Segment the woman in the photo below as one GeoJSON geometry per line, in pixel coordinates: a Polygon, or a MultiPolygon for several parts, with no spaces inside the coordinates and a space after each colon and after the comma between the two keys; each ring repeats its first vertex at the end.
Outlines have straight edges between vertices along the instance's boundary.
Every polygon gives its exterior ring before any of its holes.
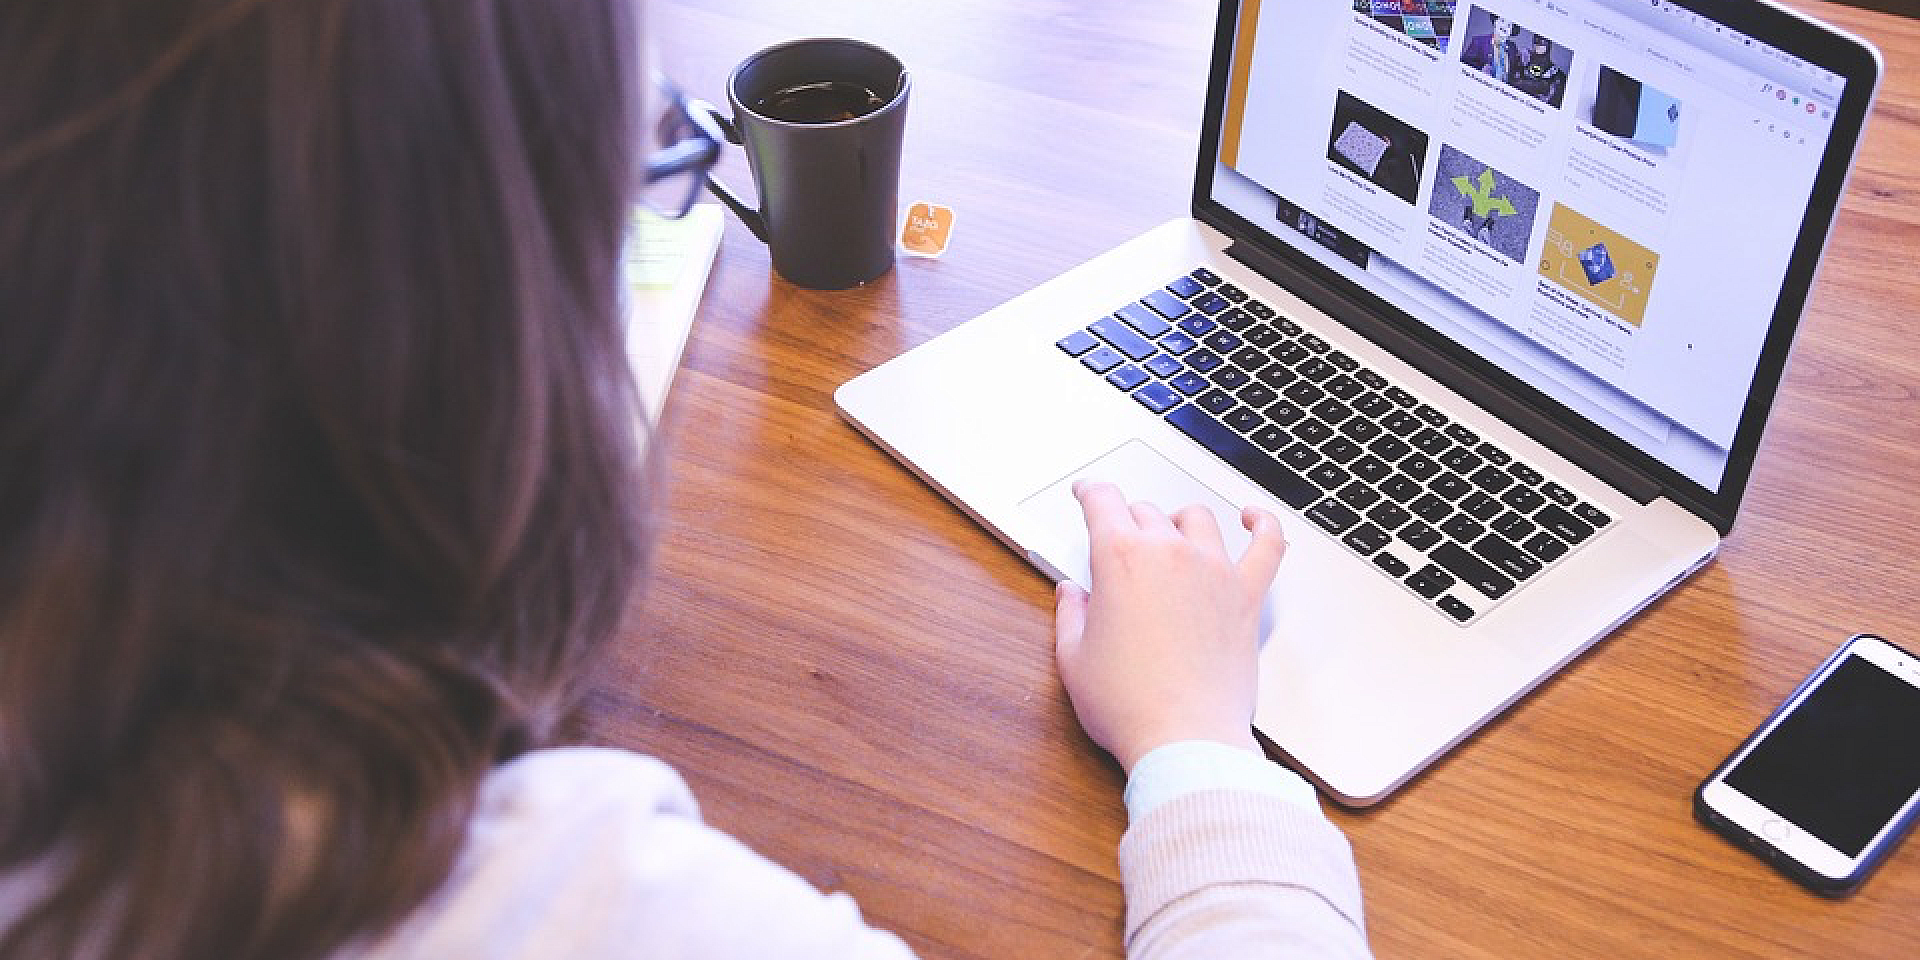
{"type": "MultiPolygon", "coordinates": [[[[906,956],[900,940],[863,926],[856,911],[701,824],[686,786],[661,763],[615,750],[542,749],[624,615],[643,568],[643,488],[615,300],[617,256],[638,162],[634,6],[615,0],[15,0],[0,9],[0,195],[0,517],[0,958],[122,958],[906,956]]],[[[1165,741],[1228,735],[1259,777],[1279,774],[1246,751],[1242,696],[1186,717],[1130,704],[1110,671],[1153,645],[1116,635],[1119,587],[1092,598],[1062,591],[1062,664],[1088,726],[1129,763],[1165,741]]],[[[1193,582],[1172,597],[1220,613],[1213,673],[1246,676],[1260,578],[1278,558],[1278,528],[1260,519],[1264,549],[1244,576],[1213,578],[1230,563],[1220,548],[1168,549],[1195,527],[1120,507],[1117,492],[1090,492],[1099,566],[1133,528],[1152,532],[1142,556],[1193,582]]],[[[1335,831],[1306,808],[1321,848],[1346,856],[1335,831]]],[[[1340,902],[1357,937],[1357,890],[1340,902]]]]}

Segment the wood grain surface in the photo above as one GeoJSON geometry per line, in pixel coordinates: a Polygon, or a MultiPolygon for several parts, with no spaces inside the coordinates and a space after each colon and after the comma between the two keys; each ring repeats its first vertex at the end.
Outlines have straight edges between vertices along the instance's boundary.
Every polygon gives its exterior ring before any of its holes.
{"type": "MultiPolygon", "coordinates": [[[[855,35],[894,50],[916,74],[900,200],[946,203],[959,214],[952,248],[941,260],[906,260],[870,287],[831,294],[799,290],[770,275],[766,249],[731,221],[662,431],[669,451],[656,565],[640,621],[619,646],[581,720],[581,737],[663,756],[690,780],[710,821],[825,889],[850,891],[868,916],[932,958],[1119,957],[1122,907],[1113,851],[1124,825],[1120,770],[1079,732],[1052,667],[1050,584],[836,416],[830,394],[843,381],[1156,224],[1186,213],[1214,7],[1203,0],[976,0],[948,3],[665,0],[653,4],[659,59],[688,91],[721,102],[727,69],[761,46],[798,36],[855,35]]],[[[1920,957],[1920,843],[1908,843],[1856,897],[1836,903],[1807,894],[1691,820],[1691,789],[1846,634],[1865,629],[1920,646],[1920,349],[1920,22],[1827,3],[1792,4],[1875,40],[1890,71],[1738,525],[1719,558],[1377,809],[1330,814],[1351,836],[1362,872],[1371,940],[1380,957],[1920,957]]],[[[721,174],[750,190],[744,158],[730,149],[721,174]]]]}

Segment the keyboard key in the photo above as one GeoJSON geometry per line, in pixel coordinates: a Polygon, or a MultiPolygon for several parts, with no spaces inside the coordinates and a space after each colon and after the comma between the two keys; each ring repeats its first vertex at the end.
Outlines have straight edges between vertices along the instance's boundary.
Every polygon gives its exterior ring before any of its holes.
{"type": "Polygon", "coordinates": [[[1217,315],[1231,306],[1230,302],[1216,293],[1208,292],[1191,299],[1192,305],[1201,312],[1208,315],[1217,315]]]}
{"type": "Polygon", "coordinates": [[[1246,372],[1236,367],[1224,365],[1214,370],[1210,378],[1215,385],[1226,390],[1236,390],[1249,382],[1250,378],[1246,372]]]}
{"type": "Polygon", "coordinates": [[[1408,441],[1416,448],[1429,455],[1438,455],[1453,444],[1439,431],[1431,428],[1419,430],[1408,441]]]}
{"type": "Polygon", "coordinates": [[[1285,388],[1298,380],[1298,374],[1288,367],[1280,363],[1275,363],[1262,367],[1256,377],[1259,381],[1276,389],[1285,388]]]}
{"type": "Polygon", "coordinates": [[[1278,399],[1278,393],[1266,385],[1258,383],[1251,383],[1234,392],[1236,396],[1244,403],[1251,407],[1258,409],[1267,407],[1278,399]]]}
{"type": "Polygon", "coordinates": [[[1340,431],[1357,442],[1362,443],[1368,443],[1382,435],[1382,428],[1374,422],[1363,417],[1354,417],[1344,421],[1340,426],[1340,431]]]}
{"type": "Polygon", "coordinates": [[[1490,493],[1499,494],[1514,483],[1513,477],[1507,472],[1489,464],[1473,474],[1472,479],[1474,483],[1490,493]]]}
{"type": "Polygon", "coordinates": [[[1089,369],[1096,373],[1104,374],[1123,362],[1125,358],[1118,352],[1109,347],[1103,345],[1095,348],[1080,357],[1080,362],[1089,369]]]}
{"type": "Polygon", "coordinates": [[[1317,385],[1305,380],[1300,380],[1292,384],[1282,391],[1284,396],[1303,407],[1310,407],[1325,397],[1325,393],[1317,385]]]}
{"type": "Polygon", "coordinates": [[[1475,588],[1490,599],[1499,600],[1516,587],[1515,581],[1459,544],[1444,542],[1435,547],[1429,555],[1431,560],[1449,573],[1475,588]]]}
{"type": "Polygon", "coordinates": [[[1370,483],[1377,483],[1383,478],[1392,474],[1392,467],[1384,461],[1369,453],[1356,460],[1349,468],[1358,476],[1370,483]]]}
{"type": "Polygon", "coordinates": [[[1311,445],[1296,441],[1283,450],[1279,456],[1280,459],[1302,473],[1321,463],[1323,459],[1311,445]]]}
{"type": "Polygon", "coordinates": [[[1453,540],[1463,543],[1472,543],[1486,532],[1486,528],[1463,514],[1455,513],[1438,525],[1441,532],[1453,540]]]}
{"type": "Polygon", "coordinates": [[[1190,275],[1179,278],[1167,285],[1166,289],[1182,297],[1190,297],[1204,290],[1206,285],[1190,275]]]}
{"type": "Polygon", "coordinates": [[[1350,463],[1362,454],[1362,449],[1350,439],[1342,435],[1336,434],[1322,444],[1320,449],[1325,456],[1334,461],[1343,465],[1350,463]]]}
{"type": "Polygon", "coordinates": [[[1377,418],[1393,409],[1392,403],[1376,390],[1364,392],[1351,401],[1355,409],[1369,417],[1377,418]]]}
{"type": "Polygon", "coordinates": [[[1389,501],[1381,501],[1367,512],[1367,519],[1384,529],[1390,531],[1397,529],[1411,518],[1411,514],[1399,505],[1389,501]]]}
{"type": "Polygon", "coordinates": [[[1522,543],[1539,529],[1535,524],[1516,513],[1507,511],[1491,522],[1492,529],[1515,543],[1522,543]]]}
{"type": "Polygon", "coordinates": [[[1243,332],[1243,336],[1247,343],[1264,350],[1272,347],[1282,339],[1281,333],[1269,325],[1257,323],[1243,332]]]}
{"type": "Polygon", "coordinates": [[[1347,354],[1341,351],[1333,351],[1327,355],[1326,360],[1342,372],[1351,373],[1359,369],[1359,362],[1347,354]]]}
{"type": "Polygon", "coordinates": [[[1369,450],[1382,459],[1389,462],[1396,462],[1411,451],[1411,446],[1396,436],[1386,433],[1369,444],[1369,450]]]}
{"type": "Polygon", "coordinates": [[[1196,403],[1208,412],[1217,415],[1222,414],[1236,406],[1237,402],[1233,396],[1217,388],[1208,390],[1197,398],[1196,403]]]}
{"type": "Polygon", "coordinates": [[[1193,270],[1187,275],[1202,283],[1211,285],[1220,282],[1220,278],[1214,273],[1205,267],[1201,267],[1193,270]]]}
{"type": "Polygon", "coordinates": [[[1172,330],[1159,338],[1159,345],[1163,351],[1176,355],[1183,355],[1197,346],[1197,342],[1182,331],[1172,330]]]}
{"type": "Polygon", "coordinates": [[[1542,474],[1530,466],[1519,462],[1515,462],[1508,466],[1508,470],[1519,481],[1530,486],[1538,485],[1544,478],[1542,474]]]}
{"type": "Polygon", "coordinates": [[[1488,521],[1499,515],[1505,509],[1498,500],[1479,490],[1475,490],[1459,501],[1459,506],[1462,511],[1482,522],[1488,521]]]}
{"type": "Polygon", "coordinates": [[[1304,377],[1317,383],[1324,381],[1332,377],[1336,372],[1332,366],[1320,358],[1311,358],[1297,365],[1296,370],[1304,377]]]}
{"type": "Polygon", "coordinates": [[[1268,364],[1270,360],[1264,352],[1252,346],[1244,346],[1230,354],[1229,361],[1234,365],[1250,373],[1257,371],[1268,364]]]}
{"type": "Polygon", "coordinates": [[[1299,343],[1308,350],[1315,353],[1324,354],[1330,349],[1330,345],[1324,340],[1312,333],[1303,332],[1298,339],[1299,343]]]}
{"type": "Polygon", "coordinates": [[[1185,369],[1178,359],[1166,353],[1156,353],[1145,362],[1144,366],[1150,372],[1162,378],[1169,378],[1177,375],[1185,369]]]}
{"type": "Polygon", "coordinates": [[[1605,513],[1590,503],[1581,502],[1574,506],[1572,511],[1574,515],[1596,528],[1602,527],[1610,523],[1610,517],[1605,513]]]}
{"type": "Polygon", "coordinates": [[[1150,379],[1150,375],[1142,369],[1129,364],[1116,368],[1106,375],[1106,379],[1110,384],[1125,391],[1132,391],[1150,379]]]}
{"type": "Polygon", "coordinates": [[[1534,510],[1547,503],[1546,498],[1536,490],[1523,486],[1515,486],[1500,497],[1501,501],[1518,512],[1524,514],[1529,514],[1534,510]]]}
{"type": "Polygon", "coordinates": [[[1277,426],[1270,424],[1254,432],[1249,438],[1259,447],[1270,452],[1275,451],[1290,441],[1291,437],[1277,426]]]}
{"type": "Polygon", "coordinates": [[[1573,507],[1578,500],[1577,495],[1571,491],[1557,483],[1549,481],[1540,486],[1540,492],[1550,500],[1564,507],[1573,507]]]}
{"type": "MultiPolygon", "coordinates": [[[[1341,488],[1337,495],[1341,501],[1358,510],[1364,510],[1381,502],[1381,494],[1372,487],[1357,480],[1341,488]]],[[[1384,506],[1393,506],[1390,504],[1380,504],[1384,506]]],[[[1397,506],[1393,509],[1398,510],[1397,506]]]]}
{"type": "Polygon", "coordinates": [[[1167,320],[1177,321],[1193,312],[1190,306],[1184,301],[1163,290],[1159,290],[1147,295],[1142,301],[1167,320]]]}
{"type": "Polygon", "coordinates": [[[1268,405],[1264,412],[1267,417],[1283,426],[1288,426],[1300,420],[1306,415],[1304,410],[1289,400],[1281,399],[1268,405]]]}
{"type": "Polygon", "coordinates": [[[1224,355],[1235,353],[1243,344],[1241,338],[1226,330],[1216,330],[1205,337],[1202,342],[1208,348],[1224,355]]]}
{"type": "Polygon", "coordinates": [[[1244,304],[1250,297],[1246,292],[1229,282],[1222,282],[1216,289],[1217,293],[1233,304],[1244,304]]]}
{"type": "Polygon", "coordinates": [[[1393,386],[1386,389],[1385,396],[1399,407],[1412,407],[1418,403],[1417,399],[1402,387],[1393,386]]]}
{"type": "Polygon", "coordinates": [[[1329,397],[1312,406],[1312,412],[1323,421],[1331,425],[1338,425],[1354,415],[1354,411],[1348,406],[1336,399],[1329,397]]]}
{"type": "Polygon", "coordinates": [[[1480,439],[1477,434],[1465,426],[1455,423],[1447,426],[1445,430],[1448,437],[1456,442],[1470,447],[1479,443],[1480,439]]]}
{"type": "Polygon", "coordinates": [[[1213,319],[1203,314],[1194,313],[1187,316],[1178,322],[1178,327],[1183,331],[1196,338],[1200,338],[1214,331],[1218,325],[1213,319]]]}
{"type": "Polygon", "coordinates": [[[1158,338],[1171,329],[1171,325],[1156,312],[1139,303],[1134,303],[1122,308],[1116,313],[1126,324],[1142,335],[1151,338],[1158,338]]]}
{"type": "Polygon", "coordinates": [[[1404,583],[1420,595],[1428,599],[1434,599],[1458,582],[1455,578],[1434,564],[1429,564],[1405,578],[1404,583]]]}
{"type": "Polygon", "coordinates": [[[1488,461],[1496,465],[1504,466],[1512,461],[1512,456],[1490,442],[1484,441],[1475,448],[1478,454],[1488,461]]]}
{"type": "Polygon", "coordinates": [[[1359,515],[1336,500],[1326,499],[1315,504],[1306,511],[1307,518],[1328,531],[1337,535],[1343,533],[1360,522],[1359,515]]]}
{"type": "Polygon", "coordinates": [[[1417,452],[1409,455],[1400,461],[1399,470],[1414,479],[1423,483],[1429,480],[1441,471],[1440,464],[1417,452]]]}
{"type": "Polygon", "coordinates": [[[1368,523],[1363,522],[1345,535],[1341,540],[1345,545],[1364,556],[1370,556],[1392,541],[1390,535],[1368,523]]]}
{"type": "Polygon", "coordinates": [[[1115,317],[1104,317],[1091,324],[1088,329],[1133,360],[1138,361],[1153,355],[1157,351],[1154,343],[1141,335],[1115,317]]]}
{"type": "Polygon", "coordinates": [[[1379,419],[1380,425],[1389,432],[1402,437],[1409,437],[1418,431],[1421,427],[1420,422],[1414,417],[1404,411],[1397,410],[1387,414],[1379,419]]]}
{"type": "Polygon", "coordinates": [[[1462,477],[1450,471],[1444,471],[1429,481],[1428,488],[1436,495],[1449,501],[1456,501],[1472,489],[1469,483],[1462,477]]]}
{"type": "Polygon", "coordinates": [[[1593,534],[1594,528],[1583,520],[1556,505],[1549,505],[1540,509],[1534,516],[1535,521],[1548,531],[1571,544],[1577,544],[1582,542],[1593,534]]]}
{"type": "Polygon", "coordinates": [[[1455,446],[1442,453],[1438,458],[1443,465],[1454,471],[1463,475],[1470,475],[1478,470],[1486,462],[1466,446],[1455,446]]]}
{"type": "Polygon", "coordinates": [[[1225,311],[1216,318],[1223,327],[1232,330],[1243,330],[1255,322],[1253,316],[1243,309],[1236,307],[1225,311]]]}
{"type": "Polygon", "coordinates": [[[1438,524],[1454,512],[1451,504],[1429,493],[1425,493],[1416,498],[1408,505],[1413,514],[1431,524],[1438,524]]]}
{"type": "Polygon", "coordinates": [[[1306,419],[1295,425],[1292,429],[1293,434],[1303,441],[1317,446],[1332,435],[1332,429],[1323,422],[1312,419],[1306,419]]]}
{"type": "Polygon", "coordinates": [[[1242,433],[1246,433],[1263,425],[1265,421],[1258,413],[1245,406],[1239,406],[1220,418],[1222,422],[1231,428],[1242,433]]]}
{"type": "Polygon", "coordinates": [[[1472,608],[1451,594],[1447,594],[1440,597],[1436,602],[1439,608],[1457,621],[1463,623],[1473,619],[1475,612],[1472,608]]]}
{"type": "Polygon", "coordinates": [[[1169,380],[1169,384],[1185,395],[1191,397],[1209,389],[1211,385],[1205,378],[1196,373],[1186,372],[1178,375],[1169,380]]]}
{"type": "Polygon", "coordinates": [[[1260,319],[1271,320],[1278,314],[1274,308],[1267,304],[1256,301],[1251,303],[1247,307],[1248,311],[1260,319]]]}
{"type": "Polygon", "coordinates": [[[1419,404],[1413,412],[1426,423],[1437,426],[1443,425],[1448,422],[1447,416],[1436,408],[1428,404],[1419,404]]]}
{"type": "Polygon", "coordinates": [[[1472,552],[1501,572],[1517,581],[1526,579],[1543,569],[1543,563],[1506,539],[1495,534],[1480,538],[1472,547],[1472,552]]]}
{"type": "Polygon", "coordinates": [[[1133,393],[1134,398],[1156,414],[1162,414],[1180,402],[1182,398],[1176,390],[1164,383],[1153,381],[1133,393]]]}
{"type": "Polygon", "coordinates": [[[1547,532],[1540,532],[1527,539],[1521,546],[1524,551],[1545,563],[1550,563],[1565,555],[1571,549],[1562,541],[1547,532]]]}
{"type": "Polygon", "coordinates": [[[1185,354],[1182,359],[1191,368],[1202,373],[1206,373],[1220,366],[1224,361],[1216,354],[1206,349],[1196,349],[1185,354]]]}
{"type": "Polygon", "coordinates": [[[1345,374],[1336,374],[1325,382],[1323,386],[1330,394],[1343,400],[1352,400],[1365,390],[1364,386],[1357,380],[1345,374]]]}
{"type": "Polygon", "coordinates": [[[1320,490],[1299,475],[1273,459],[1266,453],[1192,404],[1184,404],[1165,416],[1167,421],[1285,503],[1298,511],[1321,497],[1320,490]]]}
{"type": "Polygon", "coordinates": [[[1376,553],[1371,559],[1374,565],[1389,575],[1397,579],[1406,575],[1410,569],[1405,563],[1389,552],[1376,553]]]}
{"type": "Polygon", "coordinates": [[[1056,342],[1056,346],[1070,356],[1077,357],[1099,345],[1099,340],[1085,330],[1077,330],[1056,342]]]}
{"type": "Polygon", "coordinates": [[[1372,369],[1363,369],[1355,373],[1356,379],[1360,380],[1365,386],[1373,390],[1385,390],[1388,386],[1388,381],[1381,375],[1372,369]]]}
{"type": "Polygon", "coordinates": [[[1395,473],[1378,481],[1379,487],[1384,494],[1402,504],[1407,503],[1424,492],[1420,484],[1401,474],[1395,473]]]}
{"type": "Polygon", "coordinates": [[[1416,550],[1425,551],[1442,542],[1441,534],[1420,520],[1413,520],[1400,529],[1396,535],[1400,540],[1416,550]]]}
{"type": "Polygon", "coordinates": [[[1348,484],[1352,479],[1351,474],[1337,465],[1330,462],[1323,462],[1309,471],[1307,475],[1309,479],[1324,490],[1331,492],[1348,484]]]}

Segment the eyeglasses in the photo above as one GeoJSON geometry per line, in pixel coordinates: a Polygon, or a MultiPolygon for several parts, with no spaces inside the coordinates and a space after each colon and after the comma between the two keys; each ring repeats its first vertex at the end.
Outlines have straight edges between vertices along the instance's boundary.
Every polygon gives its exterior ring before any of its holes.
{"type": "Polygon", "coordinates": [[[641,200],[650,211],[667,218],[677,219],[688,212],[699,195],[707,174],[717,160],[726,137],[715,109],[704,101],[684,97],[668,80],[655,76],[656,93],[666,102],[657,117],[647,120],[649,137],[645,142],[647,153],[641,200]]]}

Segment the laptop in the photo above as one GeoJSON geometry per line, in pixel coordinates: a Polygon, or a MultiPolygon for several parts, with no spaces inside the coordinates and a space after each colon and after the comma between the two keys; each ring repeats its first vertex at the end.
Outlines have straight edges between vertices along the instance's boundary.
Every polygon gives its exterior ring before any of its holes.
{"type": "Polygon", "coordinates": [[[1731,529],[1883,66],[1869,44],[1762,0],[1489,0],[1485,5],[1427,2],[1421,14],[1448,31],[1405,29],[1405,5],[1349,0],[1223,0],[1213,52],[1191,215],[1173,220],[846,383],[835,396],[845,418],[1048,576],[1090,586],[1086,536],[1071,484],[1090,476],[1168,509],[1205,503],[1242,549],[1238,508],[1255,503],[1278,512],[1291,546],[1268,602],[1255,727],[1272,751],[1346,806],[1375,804],[1712,558],[1731,529]]]}

